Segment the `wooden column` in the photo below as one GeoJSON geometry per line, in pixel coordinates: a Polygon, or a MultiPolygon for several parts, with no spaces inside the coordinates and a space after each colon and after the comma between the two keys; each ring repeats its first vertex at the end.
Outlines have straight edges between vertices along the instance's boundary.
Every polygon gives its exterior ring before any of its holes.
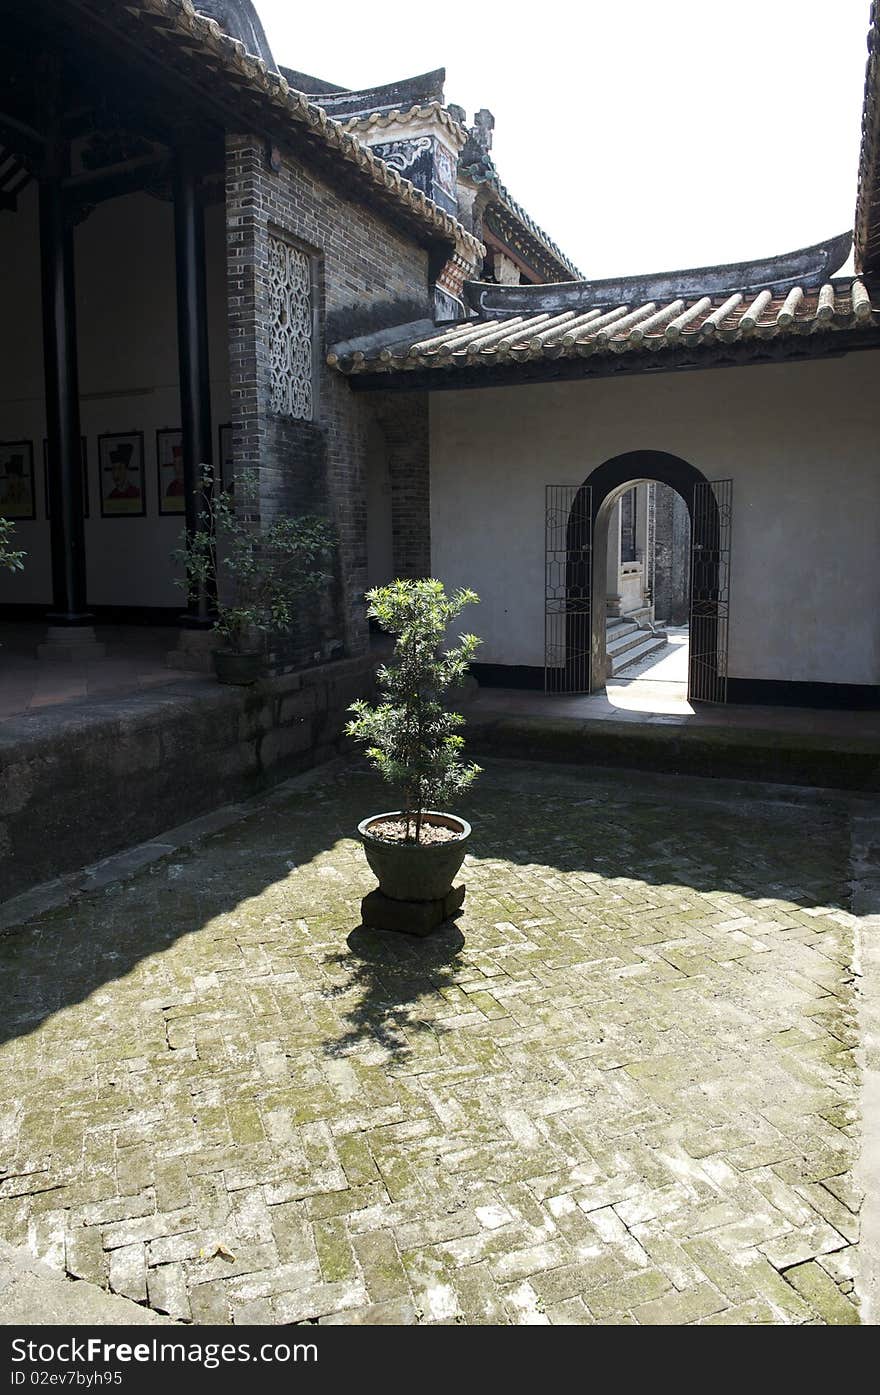
{"type": "MultiPolygon", "coordinates": [[[[213,463],[205,263],[204,213],[199,196],[199,170],[194,152],[182,147],[176,155],[174,179],[174,212],[180,397],[184,472],[186,529],[189,534],[198,528],[202,493],[200,475],[200,466],[213,463]]],[[[205,629],[212,627],[211,596],[206,590],[191,602],[181,622],[187,627],[205,629]]]]}
{"type": "Polygon", "coordinates": [[[68,162],[68,149],[59,142],[49,145],[39,182],[39,198],[42,308],[49,489],[51,504],[51,555],[54,608],[48,618],[52,627],[82,627],[92,623],[86,604],[86,579],[74,274],[72,231],[66,216],[62,185],[68,162]]]}

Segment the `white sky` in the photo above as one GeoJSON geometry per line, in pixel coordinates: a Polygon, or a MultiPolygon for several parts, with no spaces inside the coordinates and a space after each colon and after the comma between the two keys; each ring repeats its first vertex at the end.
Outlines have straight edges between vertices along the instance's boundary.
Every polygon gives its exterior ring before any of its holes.
{"type": "Polygon", "coordinates": [[[294,0],[255,0],[277,62],[353,89],[375,85],[446,66],[446,99],[473,111],[486,106],[496,117],[493,153],[503,183],[589,278],[700,266],[780,253],[819,241],[853,227],[869,0],[594,0],[494,5],[343,0],[307,7],[294,0]]]}

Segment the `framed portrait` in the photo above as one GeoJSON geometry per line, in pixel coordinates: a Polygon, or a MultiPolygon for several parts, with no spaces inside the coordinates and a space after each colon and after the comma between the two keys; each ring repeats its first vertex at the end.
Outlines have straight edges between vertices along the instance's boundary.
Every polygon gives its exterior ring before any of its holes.
{"type": "Polygon", "coordinates": [[[156,432],[159,511],[160,515],[182,515],[185,511],[185,490],[183,460],[183,446],[182,431],[178,428],[164,428],[156,432]]]}
{"type": "Polygon", "coordinates": [[[132,431],[124,433],[106,433],[98,437],[99,470],[101,514],[103,518],[144,516],[146,512],[144,460],[144,440],[142,432],[132,431]]]}
{"type": "MultiPolygon", "coordinates": [[[[88,452],[87,437],[81,436],[81,458],[83,502],[83,518],[89,518],[88,452]]],[[[47,438],[43,438],[44,492],[45,518],[49,521],[51,514],[50,485],[48,467],[48,443],[47,438]]]]}
{"type": "Polygon", "coordinates": [[[0,515],[8,519],[31,520],[36,519],[33,442],[29,440],[0,442],[0,515]]]}
{"type": "Polygon", "coordinates": [[[234,493],[233,452],[233,428],[230,422],[219,426],[218,435],[219,452],[218,456],[219,468],[219,478],[222,489],[230,493],[234,493]]]}

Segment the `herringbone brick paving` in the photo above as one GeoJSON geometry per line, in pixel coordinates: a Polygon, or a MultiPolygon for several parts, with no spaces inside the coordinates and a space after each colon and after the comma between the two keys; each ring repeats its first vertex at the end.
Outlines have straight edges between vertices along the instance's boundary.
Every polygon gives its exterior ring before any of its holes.
{"type": "Polygon", "coordinates": [[[849,1179],[858,1137],[847,810],[804,793],[761,798],[677,780],[498,762],[482,778],[470,810],[475,827],[464,916],[425,942],[358,929],[360,897],[374,884],[352,833],[358,818],[388,801],[369,775],[338,768],[259,807],[238,825],[0,939],[0,980],[5,985],[0,1052],[0,1235],[55,1265],[184,1320],[245,1323],[853,1323],[858,1198],[849,1179]]]}

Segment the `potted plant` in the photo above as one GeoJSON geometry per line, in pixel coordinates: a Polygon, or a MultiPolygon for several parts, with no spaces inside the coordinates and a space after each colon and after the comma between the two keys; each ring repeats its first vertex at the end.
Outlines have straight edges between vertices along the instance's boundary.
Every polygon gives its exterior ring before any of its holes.
{"type": "Polygon", "coordinates": [[[14,550],[11,545],[12,537],[16,527],[12,521],[0,515],[0,566],[10,571],[23,570],[26,553],[21,550],[14,550]]]}
{"type": "Polygon", "coordinates": [[[325,566],[335,543],[328,521],[315,516],[279,517],[261,528],[257,514],[258,480],[253,470],[238,475],[235,492],[213,489],[213,470],[205,466],[202,473],[202,503],[199,529],[184,538],[183,546],[173,555],[184,566],[183,586],[191,598],[205,591],[216,595],[215,631],[223,643],[211,655],[219,681],[245,686],[255,682],[264,666],[267,637],[290,629],[302,598],[320,589],[332,578],[325,566]]]}
{"type": "MultiPolygon", "coordinates": [[[[461,589],[448,598],[440,580],[399,580],[368,592],[369,616],[377,621],[381,629],[395,636],[393,656],[376,673],[382,699],[373,705],[361,700],[351,705],[346,733],[362,744],[373,767],[400,792],[401,805],[395,810],[366,817],[358,826],[368,862],[379,881],[379,892],[390,902],[433,904],[430,929],[451,913],[449,897],[471,833],[470,824],[460,816],[445,811],[449,803],[472,784],[481,768],[463,761],[462,716],[446,709],[443,699],[451,685],[461,682],[480,641],[472,634],[460,634],[457,647],[440,650],[448,627],[467,605],[479,601],[474,591],[461,589]]],[[[395,922],[386,928],[407,928],[395,922]]]]}
{"type": "Polygon", "coordinates": [[[0,515],[0,566],[11,571],[22,570],[26,553],[12,549],[11,544],[15,526],[12,521],[0,515]]]}

